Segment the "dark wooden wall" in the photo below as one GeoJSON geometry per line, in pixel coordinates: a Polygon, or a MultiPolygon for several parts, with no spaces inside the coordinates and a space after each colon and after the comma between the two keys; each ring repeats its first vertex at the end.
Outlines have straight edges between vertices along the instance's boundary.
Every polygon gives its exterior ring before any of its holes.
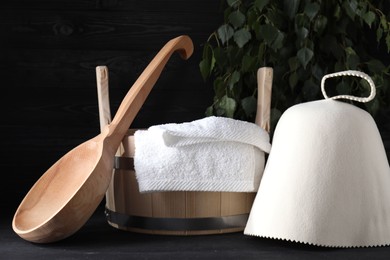
{"type": "MultiPolygon", "coordinates": [[[[161,47],[170,39],[183,34],[189,35],[194,40],[195,52],[189,61],[183,61],[177,56],[172,57],[162,75],[135,121],[132,127],[139,128],[161,123],[189,121],[203,117],[205,109],[212,101],[211,85],[202,81],[198,67],[202,45],[223,20],[223,15],[220,11],[221,0],[31,0],[1,0],[0,5],[0,105],[2,118],[0,122],[0,164],[1,170],[0,215],[13,213],[27,191],[44,172],[65,153],[80,143],[93,137],[99,133],[98,110],[95,75],[95,66],[100,65],[108,65],[110,72],[110,95],[113,114],[129,88],[161,47]]],[[[389,111],[381,117],[379,124],[385,145],[390,148],[390,115],[389,111]]]]}
{"type": "Polygon", "coordinates": [[[12,191],[1,190],[0,208],[7,205],[12,213],[24,195],[37,179],[61,156],[80,143],[91,138],[99,133],[98,109],[95,74],[95,66],[104,65],[109,67],[111,110],[114,114],[120,102],[130,87],[149,62],[164,44],[172,38],[184,34],[188,35],[192,38],[195,48],[194,55],[187,61],[181,60],[178,55],[172,57],[135,121],[132,127],[139,128],[166,122],[182,122],[201,118],[212,99],[211,87],[202,80],[198,67],[202,45],[211,33],[223,21],[219,0],[185,0],[127,0],[9,0],[0,2],[0,69],[1,83],[0,104],[2,113],[0,143],[0,166],[2,170],[2,187],[7,187],[12,191]]]}

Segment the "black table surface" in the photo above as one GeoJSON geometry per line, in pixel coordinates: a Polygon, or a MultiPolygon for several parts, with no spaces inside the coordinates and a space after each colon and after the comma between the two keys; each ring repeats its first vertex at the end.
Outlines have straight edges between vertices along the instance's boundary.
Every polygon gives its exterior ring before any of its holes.
{"type": "Polygon", "coordinates": [[[390,259],[390,247],[356,248],[329,248],[312,246],[304,244],[247,236],[240,232],[227,234],[192,236],[148,235],[119,230],[109,225],[105,220],[103,205],[100,205],[90,220],[75,234],[61,241],[48,244],[35,244],[24,240],[14,233],[11,225],[12,215],[1,219],[0,234],[0,259],[390,259]]]}

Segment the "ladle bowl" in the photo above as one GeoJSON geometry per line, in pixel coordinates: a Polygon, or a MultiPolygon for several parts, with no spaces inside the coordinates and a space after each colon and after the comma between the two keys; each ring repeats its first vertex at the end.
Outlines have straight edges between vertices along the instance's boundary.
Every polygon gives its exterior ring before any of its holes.
{"type": "Polygon", "coordinates": [[[160,51],[150,63],[130,89],[117,111],[112,123],[107,126],[102,133],[78,146],[66,154],[45,172],[33,186],[22,201],[15,213],[12,224],[13,229],[20,237],[31,242],[40,243],[55,242],[70,236],[79,230],[93,214],[104,196],[111,179],[115,153],[121,141],[161,73],[165,65],[173,52],[178,51],[184,60],[189,58],[193,51],[193,45],[191,39],[187,36],[180,36],[169,41],[160,51]]]}

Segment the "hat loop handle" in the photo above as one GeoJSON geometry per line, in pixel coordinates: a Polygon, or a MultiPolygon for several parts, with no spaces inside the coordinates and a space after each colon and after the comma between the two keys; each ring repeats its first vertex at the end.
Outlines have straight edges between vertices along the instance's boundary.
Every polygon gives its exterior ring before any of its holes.
{"type": "Polygon", "coordinates": [[[365,103],[370,101],[374,98],[376,94],[376,90],[375,85],[371,77],[369,76],[365,73],[360,71],[352,70],[346,70],[348,71],[343,71],[335,73],[328,74],[323,77],[321,81],[321,89],[322,93],[326,100],[327,99],[347,99],[351,100],[365,103]],[[326,79],[334,77],[338,77],[339,76],[354,76],[359,77],[364,79],[369,83],[371,90],[370,95],[367,97],[359,97],[348,95],[338,95],[333,97],[329,97],[326,93],[325,88],[325,83],[326,79]]]}

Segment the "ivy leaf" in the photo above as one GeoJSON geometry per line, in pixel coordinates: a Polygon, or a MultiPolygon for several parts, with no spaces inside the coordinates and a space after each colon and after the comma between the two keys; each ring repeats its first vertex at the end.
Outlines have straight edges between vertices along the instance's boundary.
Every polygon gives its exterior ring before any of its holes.
{"type": "Polygon", "coordinates": [[[290,70],[293,71],[297,70],[299,66],[299,62],[297,58],[298,57],[293,57],[289,58],[288,62],[290,70]]]}
{"type": "Polygon", "coordinates": [[[320,43],[320,47],[325,53],[329,54],[333,54],[333,56],[336,60],[340,60],[344,56],[344,52],[343,51],[339,46],[340,46],[338,42],[336,37],[333,35],[325,35],[320,43]]]}
{"type": "Polygon", "coordinates": [[[242,58],[241,71],[245,73],[246,72],[248,72],[255,63],[256,61],[256,57],[247,55],[244,55],[243,60],[242,58]]]}
{"type": "Polygon", "coordinates": [[[314,24],[314,28],[313,28],[315,32],[318,32],[319,34],[323,34],[322,33],[326,27],[327,23],[327,21],[328,21],[326,17],[321,15],[318,15],[318,16],[315,21],[314,24]]]}
{"type": "Polygon", "coordinates": [[[233,118],[235,110],[236,110],[236,101],[233,99],[225,95],[225,96],[221,97],[223,98],[218,102],[218,107],[223,110],[224,110],[226,116],[230,118],[233,118]]]}
{"type": "Polygon", "coordinates": [[[355,13],[357,12],[358,4],[357,0],[350,0],[345,2],[349,3],[349,5],[352,11],[355,13]]]}
{"type": "Polygon", "coordinates": [[[374,13],[372,11],[368,11],[368,12],[364,14],[362,18],[363,18],[363,19],[367,24],[371,29],[372,22],[373,23],[374,22],[376,17],[374,13]]]}
{"type": "Polygon", "coordinates": [[[351,20],[354,20],[356,15],[356,12],[358,5],[356,0],[349,0],[347,1],[343,1],[343,6],[342,6],[345,11],[345,13],[349,16],[351,20]]]}
{"type": "Polygon", "coordinates": [[[346,49],[345,47],[346,57],[346,65],[348,69],[357,69],[357,67],[360,61],[360,59],[359,57],[353,49],[354,48],[348,47],[346,49]]]}
{"type": "Polygon", "coordinates": [[[295,26],[296,28],[305,27],[310,27],[310,22],[307,16],[302,13],[295,15],[295,21],[294,19],[295,26]]]}
{"type": "Polygon", "coordinates": [[[278,33],[276,37],[271,46],[275,51],[279,49],[283,46],[284,34],[282,32],[278,31],[278,33]]]}
{"type": "Polygon", "coordinates": [[[341,9],[339,4],[337,3],[334,8],[333,16],[336,18],[337,21],[340,17],[341,13],[341,9]]]}
{"type": "MultiPolygon", "coordinates": [[[[383,80],[383,77],[381,77],[375,81],[378,82],[380,82],[380,85],[384,92],[386,93],[390,87],[390,84],[388,80],[383,80]]],[[[376,84],[379,85],[378,83],[376,84]]]]}
{"type": "Polygon", "coordinates": [[[227,0],[228,5],[231,7],[236,8],[239,4],[241,1],[239,0],[227,0]]]}
{"type": "Polygon", "coordinates": [[[379,27],[376,32],[376,36],[377,42],[379,42],[383,35],[383,29],[379,27]]]}
{"type": "Polygon", "coordinates": [[[227,62],[228,58],[226,53],[224,49],[220,47],[216,47],[213,52],[214,55],[213,56],[215,59],[218,66],[223,67],[227,62]]]}
{"type": "Polygon", "coordinates": [[[223,44],[224,44],[229,40],[231,39],[234,33],[234,32],[233,28],[229,25],[227,24],[223,24],[225,25],[220,26],[217,31],[218,37],[221,39],[222,43],[223,44]]]}
{"type": "Polygon", "coordinates": [[[347,57],[347,63],[346,61],[347,69],[349,69],[356,70],[359,64],[360,60],[359,56],[355,55],[352,55],[347,57]]]}
{"type": "Polygon", "coordinates": [[[355,50],[351,47],[346,47],[344,50],[347,56],[356,55],[356,54],[355,50]]]}
{"type": "Polygon", "coordinates": [[[379,99],[374,99],[373,101],[366,103],[365,104],[366,107],[370,114],[371,113],[372,115],[376,115],[378,112],[380,108],[380,104],[378,100],[379,99]]]}
{"type": "Polygon", "coordinates": [[[297,13],[300,2],[300,0],[284,0],[283,2],[283,6],[284,10],[289,18],[292,19],[294,18],[297,13]]]}
{"type": "Polygon", "coordinates": [[[369,70],[375,73],[379,74],[387,68],[385,66],[380,60],[374,59],[367,61],[367,65],[369,69],[369,70]]]}
{"type": "Polygon", "coordinates": [[[210,74],[212,72],[215,66],[216,62],[215,56],[213,54],[211,57],[210,70],[210,74]]]}
{"type": "Polygon", "coordinates": [[[269,3],[269,0],[256,0],[254,4],[255,7],[261,12],[265,6],[269,3]]]}
{"type": "Polygon", "coordinates": [[[243,25],[246,19],[244,14],[237,10],[236,12],[232,12],[229,16],[228,18],[230,23],[232,24],[234,28],[237,28],[243,25]]]}
{"type": "Polygon", "coordinates": [[[249,117],[255,114],[257,109],[257,101],[255,97],[251,96],[250,96],[241,100],[241,104],[244,111],[247,117],[249,117]]]}
{"type": "Polygon", "coordinates": [[[312,50],[306,47],[302,47],[297,53],[297,57],[304,69],[306,69],[307,64],[309,63],[312,58],[313,58],[314,54],[312,50]]]}
{"type": "Polygon", "coordinates": [[[212,46],[208,43],[206,43],[203,49],[203,53],[201,62],[199,64],[200,71],[204,80],[206,80],[209,76],[213,70],[216,62],[214,55],[212,46]]]}
{"type": "Polygon", "coordinates": [[[234,85],[240,80],[240,76],[241,78],[240,72],[236,71],[234,71],[231,75],[229,79],[229,88],[232,89],[233,89],[234,85]]]}
{"type": "Polygon", "coordinates": [[[273,26],[269,24],[265,24],[260,26],[259,29],[260,34],[264,40],[270,46],[276,37],[278,33],[278,30],[273,26]]]}
{"type": "Polygon", "coordinates": [[[387,30],[388,29],[388,25],[386,16],[384,15],[382,15],[380,19],[380,23],[384,30],[387,30]]]}
{"type": "Polygon", "coordinates": [[[296,34],[298,39],[302,41],[302,40],[306,39],[309,33],[309,30],[307,28],[303,27],[296,29],[296,34]]]}
{"type": "Polygon", "coordinates": [[[320,5],[317,3],[310,3],[305,6],[304,12],[309,18],[311,20],[316,16],[320,9],[320,5]]]}
{"type": "Polygon", "coordinates": [[[297,74],[295,70],[294,72],[290,74],[289,79],[289,85],[292,91],[294,90],[299,80],[298,74],[297,74]]]}
{"type": "Polygon", "coordinates": [[[310,101],[316,99],[316,98],[318,94],[320,89],[317,84],[314,83],[312,79],[310,79],[305,81],[303,86],[302,91],[303,96],[305,99],[310,101]]]}
{"type": "Polygon", "coordinates": [[[387,34],[385,41],[386,39],[387,50],[388,48],[388,54],[390,51],[390,34],[387,34]]]}
{"type": "MultiPolygon", "coordinates": [[[[232,45],[229,46],[226,52],[227,52],[228,58],[230,64],[239,64],[241,61],[244,54],[243,51],[243,49],[238,47],[238,46],[232,44],[232,45]]],[[[230,70],[227,72],[229,72],[230,70]]]]}
{"type": "Polygon", "coordinates": [[[321,81],[322,78],[325,73],[324,72],[322,66],[319,65],[319,63],[315,63],[312,67],[311,69],[312,75],[313,77],[319,81],[321,81]]]}
{"type": "Polygon", "coordinates": [[[251,34],[246,28],[242,28],[234,33],[234,40],[239,47],[240,48],[242,48],[251,38],[251,34]]]}
{"type": "Polygon", "coordinates": [[[213,83],[214,89],[215,97],[220,98],[224,96],[226,92],[226,88],[223,80],[222,77],[217,77],[214,81],[214,85],[213,83]]]}
{"type": "Polygon", "coordinates": [[[337,61],[334,66],[334,71],[341,71],[346,69],[346,67],[344,63],[340,61],[337,61]]]}
{"type": "Polygon", "coordinates": [[[257,60],[258,58],[258,60],[263,61],[264,59],[264,57],[266,53],[266,44],[263,42],[262,42],[259,47],[258,52],[257,60]]]}
{"type": "Polygon", "coordinates": [[[369,84],[366,80],[362,79],[359,82],[359,90],[361,94],[362,92],[362,96],[368,96],[370,94],[371,90],[371,88],[369,84]]]}
{"type": "Polygon", "coordinates": [[[199,64],[200,71],[203,78],[205,81],[209,76],[211,71],[210,68],[210,61],[206,59],[203,59],[199,64]]]}
{"type": "Polygon", "coordinates": [[[264,43],[276,51],[282,47],[283,47],[283,42],[285,38],[285,34],[279,30],[273,25],[269,24],[265,24],[261,25],[258,25],[254,30],[256,34],[256,39],[261,43],[259,44],[264,44],[264,43]]]}
{"type": "Polygon", "coordinates": [[[206,109],[205,114],[208,118],[208,116],[213,116],[213,109],[214,111],[213,106],[210,106],[206,109]]]}
{"type": "Polygon", "coordinates": [[[337,94],[340,95],[347,95],[351,94],[351,88],[348,84],[343,81],[339,82],[336,86],[337,94]]]}

